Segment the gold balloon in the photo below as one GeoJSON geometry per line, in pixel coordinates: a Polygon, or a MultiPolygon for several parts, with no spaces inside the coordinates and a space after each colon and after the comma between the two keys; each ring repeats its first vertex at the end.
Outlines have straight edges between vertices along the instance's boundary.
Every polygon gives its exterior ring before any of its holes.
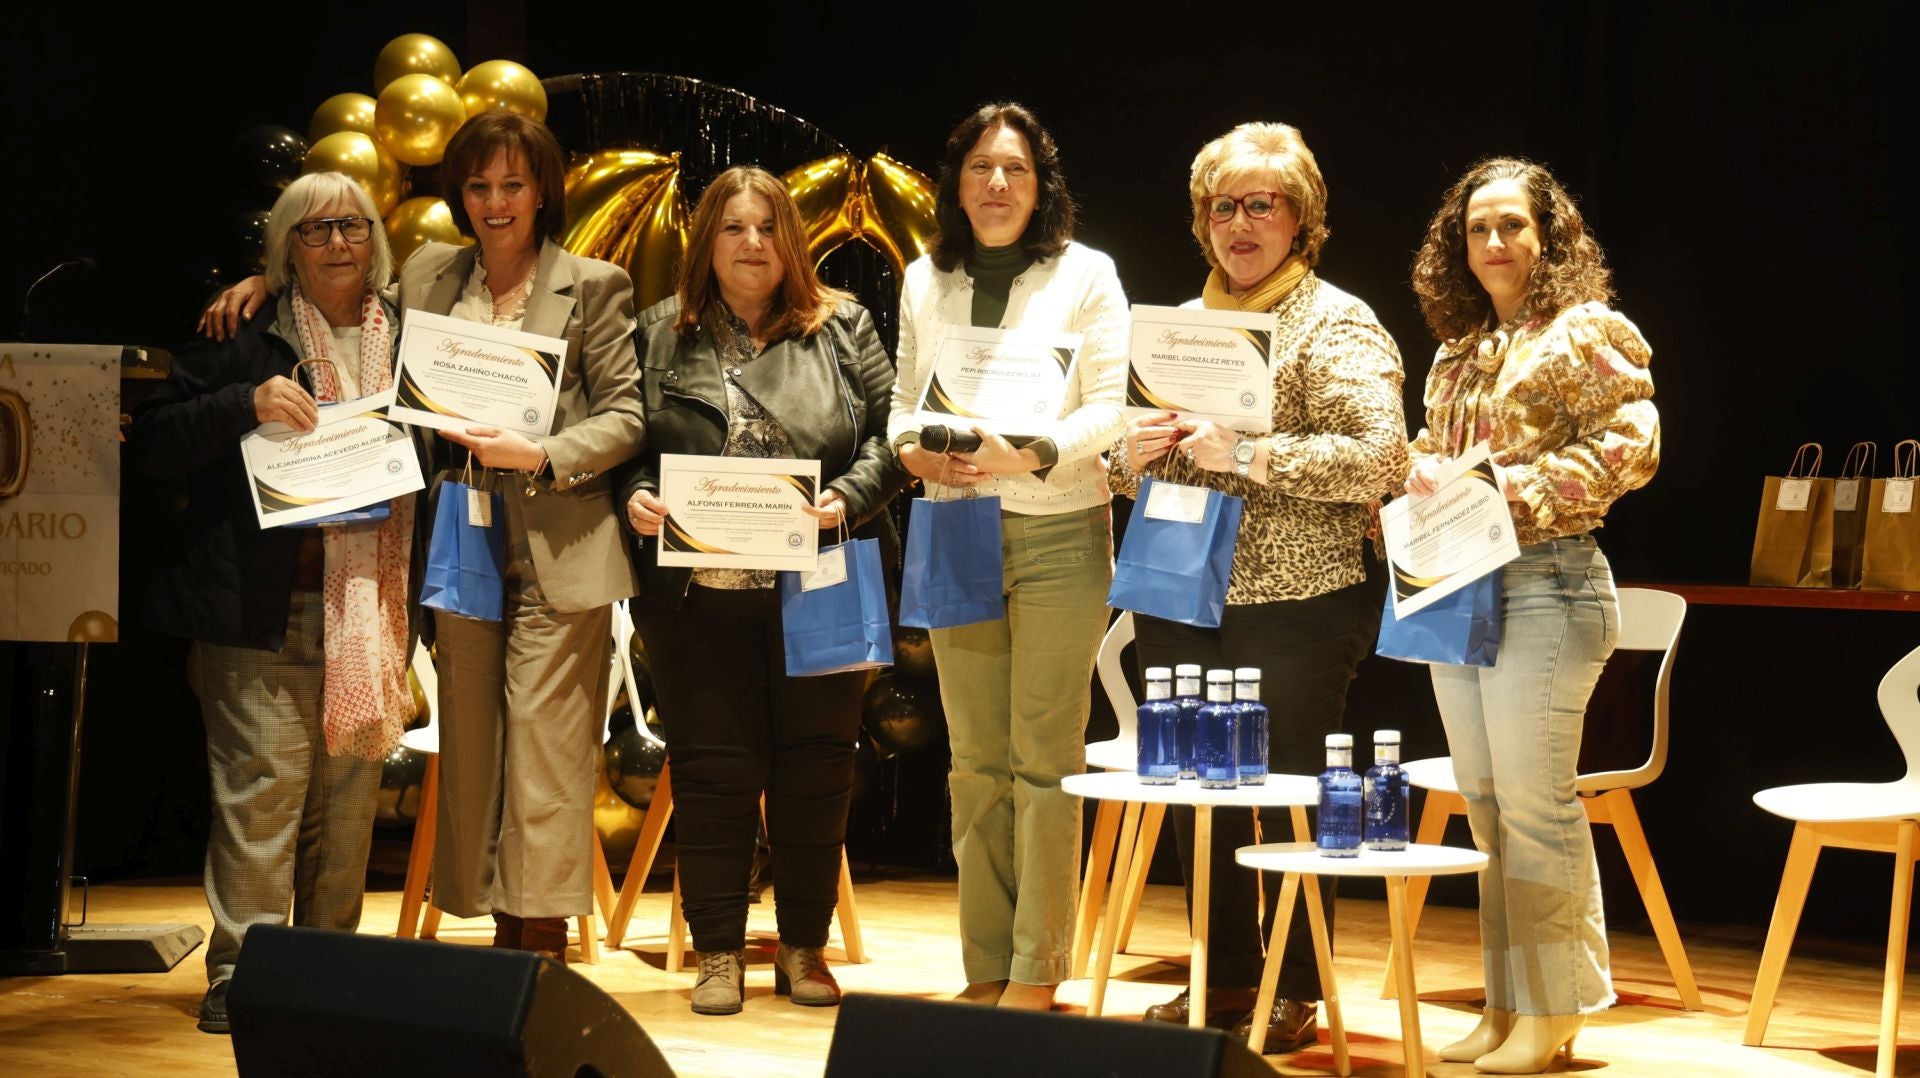
{"type": "Polygon", "coordinates": [[[448,46],[428,34],[409,33],[391,40],[379,53],[375,63],[373,84],[375,95],[380,95],[394,81],[408,74],[425,74],[439,79],[451,85],[460,78],[461,66],[448,46]]]}
{"type": "Polygon", "coordinates": [[[476,116],[491,109],[500,109],[544,122],[548,107],[547,96],[539,79],[526,67],[508,60],[493,60],[477,64],[458,80],[457,89],[469,117],[476,116]]]}
{"type": "Polygon", "coordinates": [[[863,204],[861,236],[887,256],[897,277],[903,274],[905,265],[930,252],[937,230],[935,211],[935,185],[926,175],[880,152],[869,159],[862,186],[863,204]]]}
{"type": "Polygon", "coordinates": [[[625,864],[630,860],[646,815],[646,810],[633,808],[620,798],[610,785],[602,769],[596,767],[596,787],[592,812],[596,832],[608,861],[613,864],[625,864]]]}
{"type": "Polygon", "coordinates": [[[414,709],[415,717],[422,725],[431,718],[431,707],[423,686],[417,674],[410,666],[407,672],[407,677],[411,699],[414,709]]]}
{"type": "Polygon", "coordinates": [[[567,195],[567,218],[572,223],[563,238],[561,245],[578,256],[606,258],[638,217],[642,208],[664,177],[678,169],[678,155],[633,149],[607,151],[582,157],[570,167],[563,180],[567,195]]]}
{"type": "Polygon", "coordinates": [[[308,129],[309,142],[316,142],[330,134],[342,131],[356,131],[372,137],[375,133],[375,116],[376,102],[373,97],[358,93],[341,93],[328,98],[313,113],[308,129]]]}
{"type": "Polygon", "coordinates": [[[99,610],[89,610],[78,615],[69,626],[67,641],[83,643],[106,642],[116,642],[118,638],[117,621],[111,616],[99,610]]]}
{"type": "Polygon", "coordinates": [[[678,185],[678,168],[663,177],[641,207],[635,227],[626,233],[607,259],[627,268],[632,278],[637,309],[644,309],[674,293],[677,285],[679,267],[686,254],[691,213],[678,185]]]}
{"type": "Polygon", "coordinates": [[[408,199],[400,203],[385,218],[395,271],[399,270],[413,253],[429,242],[440,242],[464,246],[473,244],[474,240],[460,233],[445,202],[441,198],[421,196],[408,199]]]}
{"type": "Polygon", "coordinates": [[[460,96],[449,83],[428,74],[408,74],[395,79],[380,94],[377,101],[375,126],[380,142],[395,158],[408,165],[434,165],[441,161],[448,141],[466,118],[466,110],[460,96]]]}
{"type": "Polygon", "coordinates": [[[344,131],[335,133],[315,142],[304,159],[303,172],[338,171],[359,182],[371,197],[378,212],[384,216],[400,202],[404,178],[404,168],[372,138],[359,132],[344,131]]]}
{"type": "Polygon", "coordinates": [[[843,152],[802,165],[785,173],[781,179],[794,199],[806,228],[808,249],[814,252],[826,251],[838,246],[858,231],[859,200],[857,196],[861,183],[863,168],[850,152],[843,152]]]}

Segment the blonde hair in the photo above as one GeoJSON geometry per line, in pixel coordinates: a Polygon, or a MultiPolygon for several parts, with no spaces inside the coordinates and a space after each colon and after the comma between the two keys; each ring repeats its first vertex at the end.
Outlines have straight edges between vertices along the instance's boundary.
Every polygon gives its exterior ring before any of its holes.
{"type": "Polygon", "coordinates": [[[352,213],[371,220],[371,235],[368,242],[374,246],[367,270],[367,288],[377,291],[385,286],[392,274],[392,259],[384,224],[370,197],[356,181],[339,172],[317,172],[297,177],[279,196],[271,210],[266,236],[265,283],[270,294],[284,293],[296,278],[293,262],[293,231],[296,226],[326,208],[344,203],[352,207],[352,213]]]}
{"type": "Polygon", "coordinates": [[[1327,190],[1314,156],[1295,127],[1278,123],[1254,122],[1240,125],[1202,147],[1191,166],[1189,187],[1193,210],[1193,233],[1210,267],[1219,265],[1210,240],[1209,195],[1217,194],[1236,180],[1257,176],[1274,176],[1299,225],[1291,252],[1303,255],[1310,266],[1317,264],[1321,250],[1330,233],[1325,224],[1327,190]]]}

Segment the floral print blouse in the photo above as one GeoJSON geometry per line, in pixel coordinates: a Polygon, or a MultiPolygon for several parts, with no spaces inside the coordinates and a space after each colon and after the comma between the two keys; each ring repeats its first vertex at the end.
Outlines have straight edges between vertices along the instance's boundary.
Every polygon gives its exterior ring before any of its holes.
{"type": "Polygon", "coordinates": [[[1511,504],[1517,540],[1522,546],[1593,530],[1619,495],[1647,484],[1659,465],[1659,423],[1649,369],[1650,347],[1630,320],[1599,302],[1589,302],[1564,310],[1550,320],[1522,314],[1499,329],[1441,344],[1428,377],[1424,398],[1427,424],[1408,447],[1411,457],[1458,456],[1483,439],[1522,500],[1511,504]]]}

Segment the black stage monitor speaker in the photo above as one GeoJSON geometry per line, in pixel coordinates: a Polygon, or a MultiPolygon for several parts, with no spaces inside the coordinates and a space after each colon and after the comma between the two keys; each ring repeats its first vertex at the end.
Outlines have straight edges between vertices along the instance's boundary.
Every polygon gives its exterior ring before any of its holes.
{"type": "Polygon", "coordinates": [[[672,1069],[632,1017],[604,991],[557,962],[525,952],[268,925],[252,927],[246,935],[227,997],[235,1058],[239,1075],[351,1075],[362,1078],[434,1075],[672,1078],[672,1069]]]}
{"type": "Polygon", "coordinates": [[[1256,1078],[1271,1078],[1272,1070],[1243,1044],[1214,1029],[1198,1030],[1158,1023],[1091,1018],[1075,1015],[1013,1011],[952,1002],[932,1002],[916,998],[849,994],[842,1003],[827,1062],[826,1078],[872,1078],[910,1075],[916,1078],[980,1078],[984,1076],[1045,1075],[1049,1078],[1256,1078]]]}

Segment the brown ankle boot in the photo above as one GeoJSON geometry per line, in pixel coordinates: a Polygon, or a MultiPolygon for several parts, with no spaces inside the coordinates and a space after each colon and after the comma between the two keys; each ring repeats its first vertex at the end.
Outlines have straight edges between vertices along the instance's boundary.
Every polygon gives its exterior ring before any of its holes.
{"type": "Polygon", "coordinates": [[[496,948],[517,949],[521,947],[521,938],[523,930],[523,921],[519,916],[496,912],[492,914],[495,924],[495,929],[492,946],[496,948]]]}
{"type": "Polygon", "coordinates": [[[559,917],[540,918],[528,917],[523,920],[519,946],[524,950],[532,951],[566,964],[567,936],[567,919],[559,917]]]}

